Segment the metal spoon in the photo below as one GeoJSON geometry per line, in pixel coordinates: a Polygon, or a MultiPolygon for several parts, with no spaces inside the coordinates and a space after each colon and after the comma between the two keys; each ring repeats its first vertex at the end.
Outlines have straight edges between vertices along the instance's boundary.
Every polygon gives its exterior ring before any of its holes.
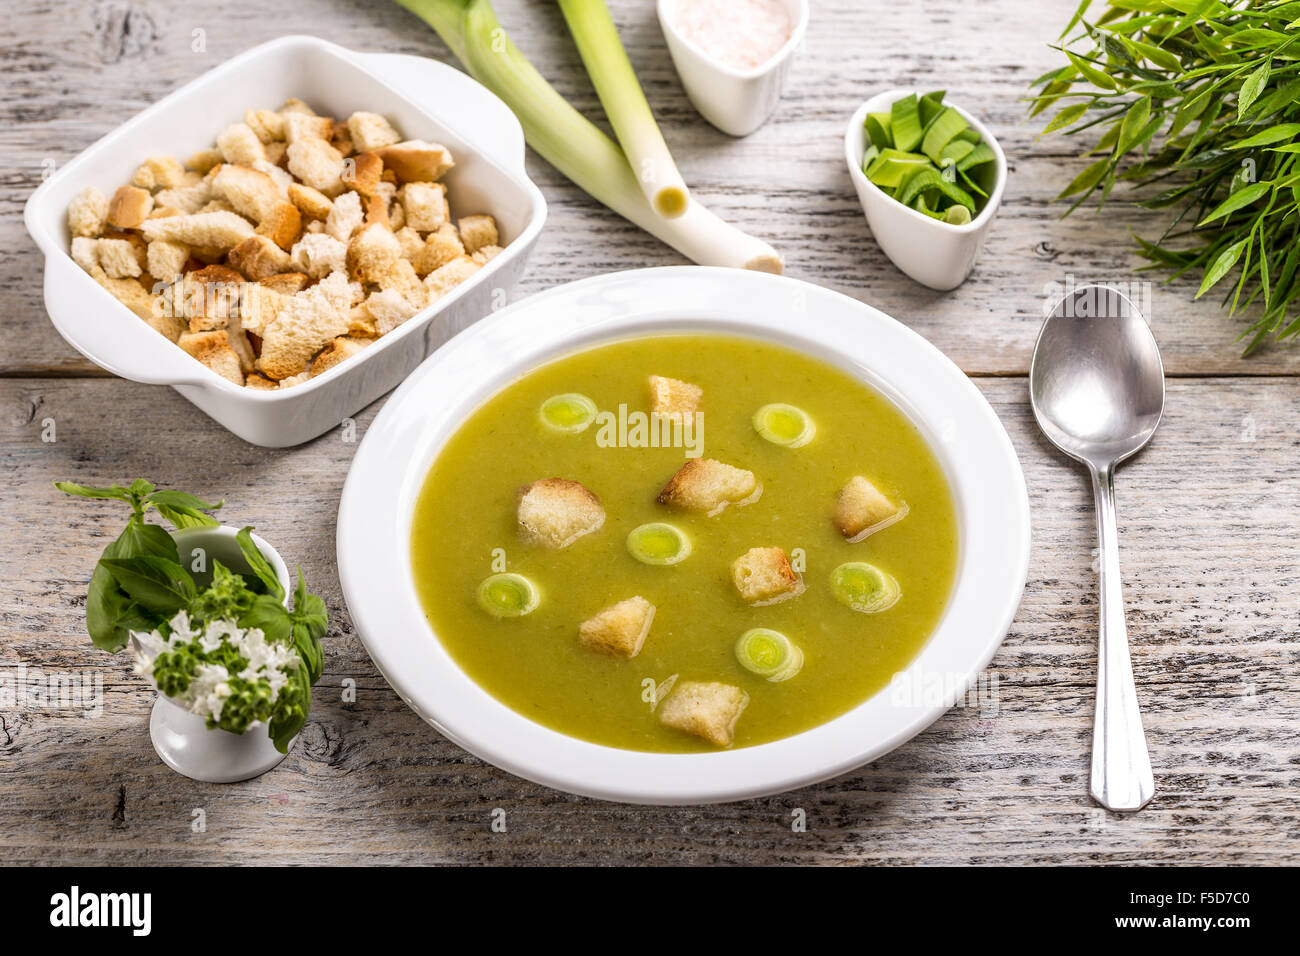
{"type": "Polygon", "coordinates": [[[1126,631],[1115,522],[1114,473],[1117,465],[1147,444],[1162,417],[1165,396],[1163,368],[1157,344],[1145,320],[1126,297],[1105,286],[1083,286],[1066,295],[1043,324],[1035,346],[1030,373],[1030,400],[1040,428],[1060,450],[1089,468],[1097,511],[1100,565],[1100,624],[1098,673],[1090,791],[1097,803],[1112,811],[1137,811],[1153,797],[1154,783],[1138,705],[1126,631]]]}

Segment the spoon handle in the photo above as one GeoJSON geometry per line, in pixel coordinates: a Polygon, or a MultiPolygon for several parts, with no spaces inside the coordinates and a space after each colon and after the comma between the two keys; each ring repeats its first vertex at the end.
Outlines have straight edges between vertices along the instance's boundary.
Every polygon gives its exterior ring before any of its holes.
{"type": "Polygon", "coordinates": [[[1090,787],[1091,796],[1102,806],[1113,811],[1135,811],[1141,809],[1154,795],[1154,783],[1139,709],[1128,644],[1119,561],[1114,494],[1114,464],[1100,468],[1090,467],[1098,521],[1100,581],[1100,623],[1098,673],[1090,787]]]}

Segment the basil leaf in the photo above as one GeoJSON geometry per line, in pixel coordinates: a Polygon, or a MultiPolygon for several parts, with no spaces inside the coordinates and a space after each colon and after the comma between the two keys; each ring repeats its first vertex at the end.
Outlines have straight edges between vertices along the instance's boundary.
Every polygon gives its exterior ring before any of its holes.
{"type": "Polygon", "coordinates": [[[292,627],[294,646],[298,651],[306,668],[309,684],[314,685],[323,672],[323,648],[317,637],[313,635],[307,625],[301,622],[295,622],[292,627]]]}
{"type": "Polygon", "coordinates": [[[86,622],[87,630],[95,646],[108,651],[116,651],[125,646],[129,635],[122,622],[136,605],[120,588],[108,569],[102,563],[96,566],[89,583],[86,602],[86,622]]]}
{"type": "Polygon", "coordinates": [[[101,559],[101,566],[106,567],[120,588],[135,601],[148,611],[167,617],[184,608],[197,596],[197,590],[188,572],[175,561],[152,555],[141,555],[133,557],[101,559]]]}
{"type": "Polygon", "coordinates": [[[247,526],[239,530],[236,536],[237,541],[245,558],[254,574],[267,586],[268,592],[282,602],[285,595],[284,588],[273,568],[252,539],[252,526],[247,526]]]}
{"type": "Polygon", "coordinates": [[[221,508],[224,504],[224,499],[216,503],[210,503],[193,495],[184,492],[168,490],[154,492],[148,496],[148,501],[156,506],[160,504],[175,508],[209,511],[221,508]]]}
{"type": "Polygon", "coordinates": [[[261,630],[269,641],[285,644],[291,643],[293,639],[292,630],[292,620],[290,614],[281,601],[269,594],[262,594],[255,599],[250,609],[241,616],[238,622],[240,627],[245,629],[256,628],[261,630]]]}
{"type": "Polygon", "coordinates": [[[127,489],[117,485],[106,487],[92,487],[66,481],[55,481],[54,485],[57,489],[71,495],[89,498],[129,501],[129,495],[127,489]]]}
{"type": "Polygon", "coordinates": [[[141,497],[149,495],[154,491],[155,485],[142,478],[136,478],[128,489],[130,494],[141,497]]]}
{"type": "Polygon", "coordinates": [[[166,504],[154,503],[160,515],[178,529],[215,526],[219,523],[213,518],[203,512],[193,509],[181,507],[174,507],[166,504]]]}
{"type": "MultiPolygon", "coordinates": [[[[311,685],[307,680],[305,669],[300,667],[295,669],[291,686],[300,702],[281,715],[271,720],[268,726],[268,733],[275,747],[282,753],[287,753],[290,745],[306,723],[311,700],[311,685]]],[[[290,693],[290,686],[282,689],[281,695],[290,693]]]]}

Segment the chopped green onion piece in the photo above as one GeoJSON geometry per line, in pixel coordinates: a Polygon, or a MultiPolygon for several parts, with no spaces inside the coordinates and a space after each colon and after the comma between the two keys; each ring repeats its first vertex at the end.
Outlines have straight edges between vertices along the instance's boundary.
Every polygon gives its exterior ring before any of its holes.
{"type": "Polygon", "coordinates": [[[691,554],[692,546],[688,537],[674,525],[661,522],[642,524],[631,531],[626,540],[627,549],[636,560],[649,565],[666,566],[678,564],[691,554]]]}
{"type": "Polygon", "coordinates": [[[901,591],[897,581],[891,576],[867,562],[850,562],[839,566],[832,572],[831,579],[832,590],[837,599],[852,609],[864,613],[877,613],[887,610],[899,600],[901,591]]]}
{"type": "Polygon", "coordinates": [[[964,205],[952,205],[945,212],[943,218],[945,222],[956,225],[964,225],[969,223],[973,220],[970,212],[964,205]]]}
{"type": "Polygon", "coordinates": [[[957,134],[957,139],[966,141],[977,145],[981,140],[981,136],[979,132],[973,128],[969,127],[957,134]]]}
{"type": "Polygon", "coordinates": [[[966,171],[972,167],[995,161],[996,156],[991,147],[987,144],[981,142],[958,162],[958,171],[966,171]]]}
{"type": "Polygon", "coordinates": [[[945,179],[943,175],[932,167],[925,167],[916,172],[908,181],[897,197],[899,201],[906,205],[911,205],[913,201],[924,192],[938,192],[947,198],[968,208],[969,212],[974,213],[974,200],[966,191],[945,179]]]}
{"type": "Polygon", "coordinates": [[[815,423],[807,413],[795,406],[783,403],[773,403],[761,407],[753,415],[753,424],[758,434],[769,442],[791,448],[798,448],[808,444],[814,438],[816,431],[815,423]]]}
{"type": "Polygon", "coordinates": [[[958,177],[963,185],[968,191],[973,192],[986,199],[988,198],[988,193],[977,183],[973,179],[968,172],[958,170],[958,177]]]}
{"type": "Polygon", "coordinates": [[[579,393],[567,393],[550,397],[539,407],[539,417],[546,427],[557,432],[569,434],[580,433],[589,427],[597,415],[597,407],[591,399],[579,393]]]}
{"type": "Polygon", "coordinates": [[[864,126],[870,143],[878,149],[893,147],[890,113],[870,113],[865,117],[864,126]]]}
{"type": "Polygon", "coordinates": [[[873,144],[869,144],[864,151],[862,166],[864,174],[879,155],[879,149],[873,144]]]}
{"type": "Polygon", "coordinates": [[[975,145],[966,140],[960,139],[954,139],[941,150],[937,163],[941,168],[957,163],[975,149],[975,145]]]}
{"type": "Polygon", "coordinates": [[[756,628],[747,631],[738,638],[734,650],[738,661],[745,669],[772,682],[788,680],[801,670],[804,658],[802,651],[780,632],[764,628],[756,628]]]}
{"type": "Polygon", "coordinates": [[[924,136],[922,150],[933,162],[938,163],[942,151],[962,129],[967,128],[968,124],[962,115],[956,110],[950,107],[943,110],[928,127],[924,136]]]}
{"type": "Polygon", "coordinates": [[[480,607],[492,616],[499,618],[510,618],[524,616],[536,609],[540,601],[539,591],[527,577],[513,573],[498,573],[488,577],[478,587],[476,596],[480,607]]]}
{"type": "Polygon", "coordinates": [[[894,148],[906,152],[913,151],[921,143],[923,131],[916,94],[909,95],[893,103],[891,107],[891,130],[894,148]]]}
{"type": "Polygon", "coordinates": [[[946,91],[938,91],[924,94],[919,101],[919,108],[920,118],[923,126],[928,127],[938,115],[943,112],[943,99],[946,91]]]}
{"type": "Polygon", "coordinates": [[[887,148],[882,150],[866,173],[871,182],[883,188],[897,188],[916,170],[928,167],[929,159],[921,154],[904,152],[893,148],[887,148]]]}

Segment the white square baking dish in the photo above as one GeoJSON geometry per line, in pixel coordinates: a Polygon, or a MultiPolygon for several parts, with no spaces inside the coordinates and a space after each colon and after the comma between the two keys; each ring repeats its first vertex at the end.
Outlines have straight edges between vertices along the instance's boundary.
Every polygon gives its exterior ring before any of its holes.
{"type": "Polygon", "coordinates": [[[458,69],[414,56],[357,53],[316,38],[291,35],[251,49],[203,75],[137,115],[66,164],[37,189],[24,208],[27,229],[45,255],[44,301],[54,326],[71,345],[97,365],[126,379],[171,386],[231,432],[254,444],[271,447],[293,446],[324,433],[396,386],[443,342],[501,304],[519,276],[546,217],[545,200],[524,172],[524,138],[517,119],[499,99],[458,69]],[[217,133],[251,108],[274,108],[292,95],[304,100],[319,112],[345,117],[357,109],[378,112],[390,119],[406,138],[440,142],[451,150],[457,164],[444,178],[453,199],[453,214],[488,212],[496,218],[505,249],[465,282],[357,355],[314,379],[281,391],[257,391],[228,382],[156,332],[101,287],[71,259],[66,216],[67,203],[88,184],[108,195],[128,181],[143,158],[155,154],[187,155],[211,145],[217,133]]]}

